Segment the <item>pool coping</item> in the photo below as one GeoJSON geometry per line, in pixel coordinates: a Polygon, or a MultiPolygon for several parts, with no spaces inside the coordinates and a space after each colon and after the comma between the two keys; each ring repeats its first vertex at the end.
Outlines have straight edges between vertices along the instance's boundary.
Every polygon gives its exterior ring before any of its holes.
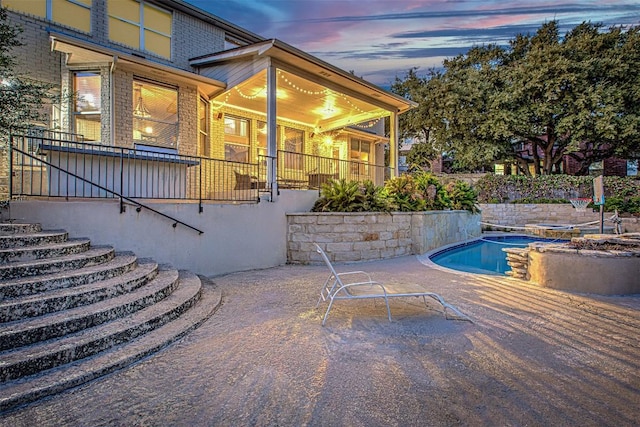
{"type": "MultiPolygon", "coordinates": [[[[428,267],[442,271],[465,276],[479,276],[498,277],[508,279],[514,279],[513,277],[503,274],[478,273],[462,271],[449,268],[437,264],[430,259],[430,257],[453,248],[464,246],[474,243],[488,237],[503,237],[507,236],[520,237],[528,237],[532,238],[541,237],[524,233],[496,232],[491,232],[489,233],[482,233],[481,236],[468,239],[439,247],[422,254],[416,256],[417,260],[422,264],[428,267]]],[[[554,239],[543,238],[542,239],[552,240],[554,239]]]]}

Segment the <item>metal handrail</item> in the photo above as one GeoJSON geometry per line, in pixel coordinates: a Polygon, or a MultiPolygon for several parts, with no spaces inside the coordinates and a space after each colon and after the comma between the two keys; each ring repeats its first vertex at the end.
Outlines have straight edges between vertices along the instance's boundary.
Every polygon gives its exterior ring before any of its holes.
{"type": "MultiPolygon", "coordinates": [[[[177,228],[178,223],[201,234],[205,232],[186,223],[163,213],[146,205],[110,189],[71,172],[65,170],[53,164],[35,156],[16,147],[9,143],[9,155],[12,160],[11,151],[15,150],[22,154],[30,158],[69,175],[86,183],[96,187],[113,195],[120,199],[120,213],[124,213],[124,206],[122,201],[125,200],[138,206],[136,209],[139,213],[142,208],[144,208],[172,221],[173,221],[173,228],[177,228]]],[[[10,200],[12,197],[12,184],[10,184],[9,192],[10,200]]]]}

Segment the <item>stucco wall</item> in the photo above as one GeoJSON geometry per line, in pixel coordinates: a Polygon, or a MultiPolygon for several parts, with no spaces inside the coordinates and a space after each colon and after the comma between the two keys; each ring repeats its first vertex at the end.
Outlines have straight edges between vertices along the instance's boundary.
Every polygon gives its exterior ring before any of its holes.
{"type": "Polygon", "coordinates": [[[292,263],[322,262],[315,249],[314,243],[318,243],[327,253],[331,260],[346,262],[382,259],[414,254],[422,254],[432,249],[480,235],[480,217],[464,211],[436,211],[432,212],[406,213],[296,213],[287,215],[288,229],[288,249],[287,262],[292,263]]]}
{"type": "Polygon", "coordinates": [[[529,250],[529,263],[528,270],[530,277],[530,281],[542,286],[555,289],[609,295],[637,294],[640,290],[640,282],[637,277],[640,273],[640,258],[636,256],[618,256],[614,254],[595,251],[580,251],[568,249],[556,249],[548,251],[538,250],[529,250]]]}
{"type": "MultiPolygon", "coordinates": [[[[600,214],[589,209],[585,213],[578,212],[569,204],[481,204],[482,217],[483,227],[488,228],[487,224],[507,226],[523,226],[526,224],[555,224],[572,225],[588,223],[600,220],[600,214]]],[[[623,232],[640,232],[640,218],[636,217],[622,217],[623,232]]],[[[605,218],[605,226],[613,226],[611,222],[606,220],[614,214],[606,212],[604,216],[605,218]]],[[[503,229],[499,227],[493,227],[497,230],[502,231],[503,229]]]]}
{"type": "Polygon", "coordinates": [[[173,229],[171,221],[144,209],[138,213],[133,205],[129,205],[123,214],[119,214],[119,202],[115,200],[66,201],[62,200],[35,201],[11,201],[10,217],[26,222],[40,222],[45,229],[66,229],[72,237],[89,237],[93,245],[112,245],[118,251],[133,251],[138,257],[146,257],[203,275],[214,276],[239,271],[271,267],[286,264],[287,244],[287,226],[286,213],[309,211],[317,197],[317,191],[304,191],[282,190],[277,203],[261,202],[257,204],[204,204],[204,212],[198,213],[198,204],[188,203],[147,203],[153,208],[204,231],[201,235],[194,231],[180,225],[173,229]]]}

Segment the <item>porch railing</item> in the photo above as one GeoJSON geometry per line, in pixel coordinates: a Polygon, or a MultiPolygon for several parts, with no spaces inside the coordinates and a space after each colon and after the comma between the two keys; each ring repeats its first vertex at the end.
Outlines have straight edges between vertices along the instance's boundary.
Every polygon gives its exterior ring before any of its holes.
{"type": "Polygon", "coordinates": [[[277,180],[279,188],[294,188],[317,189],[330,180],[344,179],[348,181],[354,181],[363,182],[369,180],[378,185],[383,185],[385,180],[390,176],[390,168],[375,165],[364,162],[353,161],[310,155],[286,151],[278,151],[277,160],[277,169],[278,173],[277,180]]]}
{"type": "Polygon", "coordinates": [[[79,142],[75,138],[61,139],[59,135],[48,132],[40,134],[11,135],[11,144],[18,150],[12,150],[11,158],[12,182],[10,191],[12,196],[31,196],[95,198],[114,198],[116,194],[135,199],[203,200],[255,202],[259,201],[259,187],[251,181],[261,175],[259,165],[175,154],[167,150],[155,150],[150,147],[124,148],[79,142]]]}
{"type": "Polygon", "coordinates": [[[122,148],[84,142],[82,136],[45,130],[35,130],[24,134],[11,136],[11,145],[17,149],[11,151],[10,160],[11,179],[10,196],[39,196],[73,198],[115,198],[121,196],[133,199],[157,199],[230,202],[259,202],[261,193],[270,192],[267,176],[268,165],[276,164],[278,188],[289,189],[318,189],[331,179],[343,179],[360,181],[369,180],[381,185],[389,173],[389,169],[361,162],[355,162],[278,150],[276,158],[261,157],[257,163],[245,163],[177,154],[172,150],[139,145],[134,148],[122,148]]]}

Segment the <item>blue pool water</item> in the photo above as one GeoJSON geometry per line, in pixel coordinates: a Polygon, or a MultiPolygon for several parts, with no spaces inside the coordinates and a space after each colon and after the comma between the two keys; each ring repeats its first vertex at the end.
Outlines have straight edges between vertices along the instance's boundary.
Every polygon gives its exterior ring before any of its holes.
{"type": "Polygon", "coordinates": [[[506,255],[501,249],[511,247],[526,247],[529,243],[541,241],[552,241],[546,239],[517,235],[515,236],[491,236],[451,247],[435,253],[429,256],[429,259],[440,266],[465,272],[498,275],[504,275],[506,271],[510,270],[506,260],[506,255]]]}

